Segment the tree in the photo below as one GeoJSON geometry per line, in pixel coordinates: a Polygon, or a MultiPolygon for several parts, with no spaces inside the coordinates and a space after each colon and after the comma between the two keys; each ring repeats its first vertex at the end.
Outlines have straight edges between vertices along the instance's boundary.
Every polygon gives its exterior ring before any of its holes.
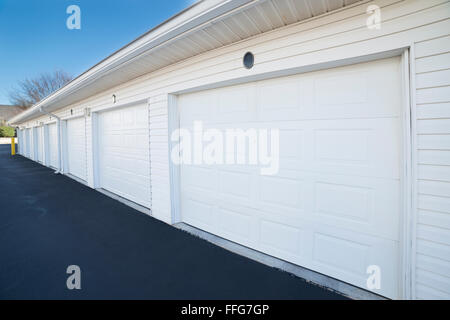
{"type": "Polygon", "coordinates": [[[27,108],[35,104],[63,86],[72,80],[72,76],[61,70],[57,70],[52,73],[43,73],[34,78],[19,81],[18,86],[9,92],[9,96],[10,102],[14,105],[20,106],[24,108],[27,108]]]}

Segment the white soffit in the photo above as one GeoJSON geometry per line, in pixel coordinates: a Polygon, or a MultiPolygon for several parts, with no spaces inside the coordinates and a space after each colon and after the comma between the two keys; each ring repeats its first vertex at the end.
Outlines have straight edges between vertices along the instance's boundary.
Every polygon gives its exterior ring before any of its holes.
{"type": "Polygon", "coordinates": [[[202,0],[160,25],[111,55],[36,105],[11,119],[9,123],[14,124],[29,120],[40,115],[38,107],[43,107],[48,111],[56,110],[146,74],[207,51],[231,44],[268,31],[272,30],[351,5],[362,0],[209,0],[202,0]]]}

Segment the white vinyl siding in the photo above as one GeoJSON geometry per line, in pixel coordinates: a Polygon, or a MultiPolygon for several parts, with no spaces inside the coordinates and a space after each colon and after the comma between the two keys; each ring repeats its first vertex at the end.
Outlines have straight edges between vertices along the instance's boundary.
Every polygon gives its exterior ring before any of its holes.
{"type": "MultiPolygon", "coordinates": [[[[449,101],[448,72],[450,65],[449,33],[450,27],[450,2],[443,0],[376,0],[355,5],[341,10],[265,33],[237,43],[204,53],[125,83],[63,108],[55,112],[60,117],[69,117],[72,113],[81,115],[87,106],[91,108],[111,106],[111,95],[116,94],[121,104],[150,98],[150,144],[152,195],[152,215],[168,223],[172,222],[171,210],[168,139],[168,102],[169,94],[217,83],[225,84],[243,77],[256,77],[262,74],[295,68],[301,71],[309,66],[411,46],[413,79],[412,86],[416,86],[416,91],[412,93],[413,117],[413,153],[414,189],[413,200],[414,240],[412,298],[450,298],[449,277],[448,269],[450,265],[450,244],[448,222],[450,211],[450,199],[448,192],[447,168],[450,164],[450,140],[448,136],[449,101]],[[366,9],[371,4],[378,5],[381,9],[382,26],[378,31],[366,28],[367,15],[366,9]],[[247,50],[255,53],[255,67],[248,71],[242,67],[242,56],[247,50]]],[[[89,185],[93,186],[92,155],[90,147],[87,156],[89,185]]],[[[86,121],[87,145],[91,144],[90,121],[86,121]]],[[[21,125],[30,126],[37,121],[50,121],[47,115],[21,125]]]]}
{"type": "Polygon", "coordinates": [[[450,36],[447,35],[430,40],[418,42],[415,47],[416,84],[417,94],[416,98],[417,108],[417,134],[418,162],[417,169],[418,183],[417,238],[416,275],[417,281],[416,292],[417,298],[425,298],[448,299],[450,295],[450,52],[450,36]]]}

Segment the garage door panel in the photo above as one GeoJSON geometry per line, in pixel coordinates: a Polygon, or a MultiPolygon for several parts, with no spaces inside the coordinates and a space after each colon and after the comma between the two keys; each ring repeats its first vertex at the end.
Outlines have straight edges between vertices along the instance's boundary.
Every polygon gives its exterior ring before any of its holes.
{"type": "Polygon", "coordinates": [[[367,273],[367,266],[374,265],[379,266],[386,277],[383,285],[388,295],[395,296],[396,280],[398,249],[398,242],[368,236],[363,233],[354,233],[350,238],[348,232],[331,227],[327,227],[320,224],[304,221],[300,227],[295,226],[268,219],[261,219],[259,236],[260,244],[256,249],[280,258],[333,277],[339,278],[362,287],[366,287],[367,273]]]}
{"type": "MultiPolygon", "coordinates": [[[[287,170],[295,170],[345,174],[384,178],[399,179],[400,175],[399,164],[401,160],[401,142],[398,134],[400,127],[398,118],[389,118],[385,119],[359,119],[323,120],[311,122],[301,122],[293,121],[288,124],[277,121],[269,124],[240,123],[238,128],[243,130],[263,128],[275,128],[280,130],[279,150],[280,160],[280,171],[287,170]],[[384,157],[387,153],[391,157],[384,157]]],[[[203,121],[203,131],[212,128],[219,130],[225,136],[227,128],[236,129],[236,124],[224,126],[203,121]]],[[[183,123],[183,129],[193,130],[192,123],[183,123]]],[[[226,155],[228,150],[224,150],[226,155]]],[[[207,146],[206,142],[203,146],[207,146]]]]}
{"type": "Polygon", "coordinates": [[[310,261],[310,268],[337,278],[342,278],[346,281],[357,285],[361,287],[366,287],[367,276],[367,267],[374,265],[380,267],[383,279],[382,278],[383,293],[388,296],[397,296],[398,277],[397,273],[399,269],[398,262],[399,253],[398,246],[398,242],[375,237],[370,237],[361,233],[355,233],[352,237],[348,237],[347,233],[334,230],[322,228],[313,234],[311,247],[313,248],[312,257],[310,261]]]}
{"type": "Polygon", "coordinates": [[[37,127],[34,127],[32,130],[32,138],[33,144],[32,155],[32,159],[36,161],[38,161],[38,148],[39,150],[38,141],[39,143],[38,136],[37,127]]]}
{"type": "MultiPolygon", "coordinates": [[[[131,186],[138,191],[141,189],[145,189],[147,184],[144,180],[145,180],[143,176],[135,175],[128,173],[122,171],[114,168],[104,168],[108,171],[108,175],[102,177],[101,183],[105,185],[111,185],[111,188],[118,190],[122,189],[118,186],[126,185],[131,186]],[[125,174],[127,177],[126,181],[122,181],[122,178],[125,174]]],[[[123,191],[125,193],[129,194],[129,192],[123,191]]],[[[122,188],[125,190],[128,188],[122,188]]]]}
{"type": "Polygon", "coordinates": [[[48,125],[48,143],[49,163],[51,167],[57,168],[58,166],[58,148],[57,129],[57,125],[54,123],[48,125]]]}
{"type": "Polygon", "coordinates": [[[28,131],[26,128],[24,131],[24,156],[28,157],[29,141],[28,131]]]}
{"type": "Polygon", "coordinates": [[[259,233],[260,241],[260,245],[263,250],[276,253],[293,260],[298,261],[303,252],[301,250],[302,239],[304,239],[304,229],[270,220],[261,219],[260,224],[260,235],[259,233]]]}
{"type": "Polygon", "coordinates": [[[197,225],[201,228],[207,231],[214,233],[216,232],[216,227],[214,209],[215,205],[211,202],[202,201],[193,197],[188,194],[184,195],[182,200],[186,209],[187,214],[183,216],[183,220],[192,225],[197,225]]]}
{"type": "Polygon", "coordinates": [[[340,176],[306,174],[295,179],[259,176],[254,185],[258,195],[252,206],[263,212],[272,212],[284,217],[304,218],[311,220],[319,219],[324,223],[336,226],[340,226],[353,231],[363,231],[368,233],[385,237],[389,239],[398,240],[398,227],[399,221],[397,213],[400,209],[400,187],[399,182],[380,179],[340,176]]]}
{"type": "Polygon", "coordinates": [[[366,288],[367,266],[378,265],[383,272],[382,287],[378,292],[389,297],[398,297],[399,229],[401,205],[402,138],[400,58],[392,58],[373,62],[223,88],[181,95],[178,101],[181,127],[193,130],[193,120],[202,121],[204,130],[211,128],[223,131],[227,129],[280,129],[279,170],[275,175],[261,176],[259,165],[182,165],[180,170],[181,196],[181,215],[184,222],[255,249],[356,285],[366,288]]]}
{"type": "Polygon", "coordinates": [[[223,90],[219,90],[217,96],[217,113],[212,113],[213,123],[222,123],[232,121],[244,122],[254,119],[256,114],[256,86],[253,84],[247,84],[234,88],[224,88],[223,90]]]}
{"type": "Polygon", "coordinates": [[[247,199],[251,197],[251,185],[252,177],[251,173],[244,172],[230,171],[221,170],[219,173],[219,193],[226,195],[237,197],[241,198],[243,200],[247,199]]]}
{"type": "Polygon", "coordinates": [[[294,120],[301,119],[304,117],[304,112],[302,112],[303,106],[300,101],[300,82],[297,77],[290,77],[286,79],[276,79],[258,83],[257,94],[257,106],[258,120],[268,120],[272,121],[277,120],[284,120],[287,118],[294,120]]]}
{"type": "Polygon", "coordinates": [[[37,127],[35,128],[36,138],[36,145],[37,161],[41,163],[43,163],[43,140],[42,127],[37,127]]]}
{"type": "Polygon", "coordinates": [[[189,181],[182,186],[182,193],[196,195],[199,200],[214,197],[214,201],[223,202],[225,207],[229,204],[236,204],[285,217],[302,218],[311,220],[320,219],[328,224],[354,231],[362,231],[372,234],[376,234],[394,240],[398,240],[398,227],[399,221],[397,213],[400,209],[400,186],[399,181],[373,178],[335,175],[321,175],[306,172],[298,175],[288,174],[284,177],[276,176],[270,176],[250,175],[246,173],[192,167],[183,169],[182,179],[189,181]]]}
{"type": "MultiPolygon", "coordinates": [[[[133,137],[141,135],[142,136],[147,135],[148,131],[146,129],[142,128],[131,128],[127,129],[122,127],[120,128],[116,128],[113,130],[107,130],[105,129],[102,131],[110,135],[117,135],[124,138],[129,137],[127,136],[133,137]]],[[[127,146],[126,141],[127,140],[122,139],[118,139],[120,140],[115,141],[120,143],[120,146],[127,146]]]]}
{"type": "Polygon", "coordinates": [[[35,128],[31,128],[30,131],[30,158],[35,161],[38,159],[36,159],[37,154],[36,149],[36,135],[35,128]]]}
{"type": "MultiPolygon", "coordinates": [[[[279,128],[279,142],[280,163],[283,165],[285,161],[287,166],[291,160],[296,164],[293,167],[297,168],[299,161],[305,161],[305,150],[307,142],[305,141],[306,135],[306,128],[301,128],[301,127],[293,129],[284,128],[281,126],[277,128],[279,128]]],[[[273,123],[272,126],[276,126],[273,123]]]]}
{"type": "Polygon", "coordinates": [[[375,120],[359,120],[359,125],[352,121],[329,122],[320,123],[314,132],[315,147],[314,154],[314,164],[319,171],[322,168],[328,171],[332,171],[336,173],[350,174],[383,178],[394,178],[398,179],[400,175],[399,167],[400,159],[400,139],[399,134],[400,130],[399,121],[395,118],[391,119],[375,120]]]}
{"type": "Polygon", "coordinates": [[[298,179],[294,179],[290,176],[286,177],[272,176],[259,176],[257,180],[258,197],[257,201],[264,206],[271,206],[278,210],[282,208],[288,212],[292,212],[295,214],[305,211],[305,206],[307,194],[307,187],[306,182],[303,178],[298,179]]]}
{"type": "Polygon", "coordinates": [[[207,192],[212,191],[217,193],[217,180],[215,176],[217,174],[216,170],[207,167],[195,166],[186,166],[184,170],[182,171],[180,179],[186,182],[187,189],[194,188],[203,190],[207,192]]]}
{"type": "Polygon", "coordinates": [[[194,225],[206,231],[220,236],[250,247],[257,247],[258,231],[256,227],[257,223],[255,209],[247,208],[240,206],[235,206],[231,205],[223,206],[227,202],[222,199],[217,198],[214,200],[210,198],[201,197],[200,194],[191,193],[183,195],[182,201],[189,210],[185,210],[187,214],[183,216],[183,221],[189,224],[194,225]]]}
{"type": "Polygon", "coordinates": [[[399,178],[400,174],[399,167],[401,156],[401,143],[398,133],[400,129],[398,118],[376,119],[352,120],[345,119],[337,120],[321,120],[310,122],[295,122],[286,126],[279,122],[272,123],[269,128],[280,128],[280,146],[279,150],[280,160],[280,170],[296,170],[345,174],[386,178],[399,178]],[[390,157],[384,157],[387,153],[390,157]]]}
{"type": "Polygon", "coordinates": [[[33,157],[33,151],[32,153],[33,147],[33,142],[32,131],[31,129],[27,129],[27,154],[28,158],[32,159],[33,157]]]}
{"type": "Polygon", "coordinates": [[[342,225],[346,228],[357,231],[362,229],[366,232],[370,232],[396,240],[399,220],[397,213],[400,207],[399,197],[400,191],[399,183],[382,180],[340,177],[333,179],[326,177],[306,177],[302,180],[292,179],[281,179],[274,177],[261,177],[259,182],[246,182],[244,178],[235,180],[245,183],[236,190],[230,186],[221,188],[219,193],[214,190],[195,186],[182,188],[182,192],[197,194],[199,198],[210,197],[217,193],[217,198],[229,203],[236,203],[267,212],[276,212],[282,216],[303,217],[309,219],[317,219],[317,216],[327,216],[325,222],[334,225],[342,225]]]}
{"type": "Polygon", "coordinates": [[[233,238],[236,242],[241,243],[248,246],[249,245],[253,246],[257,243],[255,243],[257,229],[255,227],[255,219],[253,215],[243,213],[242,210],[234,210],[229,208],[217,207],[217,224],[219,229],[217,232],[222,236],[226,238],[233,238]]]}
{"type": "Polygon", "coordinates": [[[185,116],[186,120],[191,123],[199,119],[202,119],[206,117],[215,119],[218,117],[213,117],[214,114],[217,114],[217,98],[214,93],[208,92],[203,92],[205,93],[197,94],[185,95],[180,97],[180,103],[183,104],[184,108],[189,109],[189,113],[186,113],[185,116]]]}
{"type": "Polygon", "coordinates": [[[150,170],[149,136],[148,121],[148,108],[146,104],[140,104],[138,105],[99,113],[98,122],[99,182],[101,187],[123,197],[146,207],[151,207],[150,170]]]}
{"type": "MultiPolygon", "coordinates": [[[[219,195],[215,192],[211,191],[207,191],[203,189],[191,188],[183,188],[181,189],[182,195],[182,200],[190,201],[199,202],[203,204],[207,204],[210,206],[215,206],[222,200],[219,195]]],[[[185,211],[187,212],[183,213],[183,218],[187,218],[190,214],[190,211],[185,211]]]]}
{"type": "Polygon", "coordinates": [[[103,181],[106,182],[112,177],[116,178],[120,181],[120,177],[126,175],[127,178],[126,181],[137,187],[141,186],[143,187],[148,185],[148,181],[147,180],[148,176],[145,171],[144,174],[136,174],[136,173],[129,170],[125,170],[119,166],[115,167],[106,166],[104,167],[105,171],[108,171],[108,175],[102,175],[103,181]]]}
{"type": "Polygon", "coordinates": [[[71,119],[67,120],[67,136],[66,134],[67,142],[67,160],[68,172],[73,175],[83,180],[87,179],[86,147],[85,124],[85,120],[84,116],[79,118],[71,119]]]}
{"type": "Polygon", "coordinates": [[[102,165],[109,169],[123,171],[132,175],[136,175],[146,177],[148,174],[148,159],[143,158],[136,156],[129,155],[124,156],[123,154],[115,152],[117,153],[107,153],[103,154],[102,159],[102,165]]]}
{"type": "Polygon", "coordinates": [[[307,211],[315,213],[320,220],[324,221],[328,224],[347,229],[356,232],[360,231],[393,240],[398,240],[399,217],[398,213],[401,207],[400,202],[400,186],[398,182],[387,181],[382,179],[375,179],[347,177],[321,177],[313,182],[314,197],[312,203],[312,210],[307,211]]]}

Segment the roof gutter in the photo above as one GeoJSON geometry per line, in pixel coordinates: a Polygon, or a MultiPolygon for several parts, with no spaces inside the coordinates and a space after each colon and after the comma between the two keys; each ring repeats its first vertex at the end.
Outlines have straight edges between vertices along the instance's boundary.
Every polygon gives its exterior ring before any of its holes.
{"type": "Polygon", "coordinates": [[[97,80],[111,71],[117,70],[122,65],[145,52],[170,41],[189,31],[250,3],[261,1],[259,0],[204,0],[194,4],[190,7],[162,23],[92,67],[64,86],[25,111],[17,115],[8,121],[8,124],[14,125],[32,118],[40,113],[39,108],[55,102],[71,94],[97,80]]]}

